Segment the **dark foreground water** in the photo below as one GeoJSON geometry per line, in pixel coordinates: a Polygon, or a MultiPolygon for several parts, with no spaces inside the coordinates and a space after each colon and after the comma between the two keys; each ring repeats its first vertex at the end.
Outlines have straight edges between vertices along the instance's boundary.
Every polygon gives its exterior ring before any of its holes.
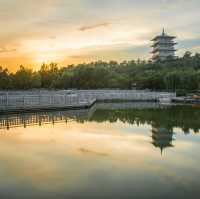
{"type": "Polygon", "coordinates": [[[174,198],[190,199],[200,198],[200,107],[185,106],[161,107],[156,104],[140,104],[126,103],[118,104],[111,103],[107,104],[99,104],[88,110],[61,111],[55,112],[0,115],[0,199],[14,198],[69,199],[107,199],[174,198]]]}

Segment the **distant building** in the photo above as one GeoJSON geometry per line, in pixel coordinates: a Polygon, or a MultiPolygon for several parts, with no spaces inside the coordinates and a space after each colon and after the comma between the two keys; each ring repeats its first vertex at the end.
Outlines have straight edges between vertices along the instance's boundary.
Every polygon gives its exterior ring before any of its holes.
{"type": "Polygon", "coordinates": [[[175,45],[178,44],[174,42],[175,36],[170,36],[165,33],[164,28],[162,34],[157,36],[150,41],[153,41],[153,45],[150,47],[153,47],[152,55],[153,53],[152,60],[155,61],[159,60],[163,61],[169,58],[173,59],[175,58],[175,54],[176,50],[175,49],[175,45]]]}

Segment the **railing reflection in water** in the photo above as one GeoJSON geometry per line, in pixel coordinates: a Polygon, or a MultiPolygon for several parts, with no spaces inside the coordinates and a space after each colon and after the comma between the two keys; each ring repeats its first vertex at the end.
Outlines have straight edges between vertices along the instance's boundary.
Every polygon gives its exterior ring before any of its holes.
{"type": "Polygon", "coordinates": [[[88,117],[90,110],[88,109],[84,109],[80,110],[70,110],[66,111],[46,112],[26,113],[14,114],[4,115],[0,116],[0,129],[5,129],[9,130],[11,128],[22,127],[26,128],[28,126],[38,125],[40,126],[44,124],[53,124],[62,122],[66,122],[73,120],[82,120],[88,117]]]}

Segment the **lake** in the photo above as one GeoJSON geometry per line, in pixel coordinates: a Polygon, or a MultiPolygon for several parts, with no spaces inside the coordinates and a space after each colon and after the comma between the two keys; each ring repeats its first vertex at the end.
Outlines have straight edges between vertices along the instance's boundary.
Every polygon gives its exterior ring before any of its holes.
{"type": "Polygon", "coordinates": [[[163,198],[172,198],[193,199],[200,198],[200,106],[166,106],[153,103],[99,103],[89,109],[12,114],[0,115],[0,198],[27,198],[40,198],[49,199],[53,198],[64,199],[119,199],[148,198],[152,199],[163,198]]]}

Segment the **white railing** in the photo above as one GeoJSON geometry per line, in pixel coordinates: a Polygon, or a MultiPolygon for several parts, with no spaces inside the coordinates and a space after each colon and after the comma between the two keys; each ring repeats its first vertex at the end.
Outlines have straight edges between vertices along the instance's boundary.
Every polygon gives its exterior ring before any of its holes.
{"type": "Polygon", "coordinates": [[[62,108],[69,107],[77,107],[88,106],[92,104],[97,100],[99,101],[110,100],[138,101],[159,101],[159,99],[163,97],[163,95],[170,99],[175,97],[176,95],[175,93],[159,92],[142,91],[134,90],[75,90],[71,92],[63,90],[64,91],[46,91],[42,93],[36,92],[27,91],[15,93],[16,92],[0,93],[0,110],[19,109],[49,108],[64,107],[62,108]]]}
{"type": "Polygon", "coordinates": [[[57,95],[4,95],[0,96],[0,110],[18,109],[22,109],[41,108],[49,108],[64,107],[62,108],[68,107],[90,106],[95,100],[92,96],[85,95],[83,96],[75,94],[67,95],[59,95],[55,94],[57,95]]]}

